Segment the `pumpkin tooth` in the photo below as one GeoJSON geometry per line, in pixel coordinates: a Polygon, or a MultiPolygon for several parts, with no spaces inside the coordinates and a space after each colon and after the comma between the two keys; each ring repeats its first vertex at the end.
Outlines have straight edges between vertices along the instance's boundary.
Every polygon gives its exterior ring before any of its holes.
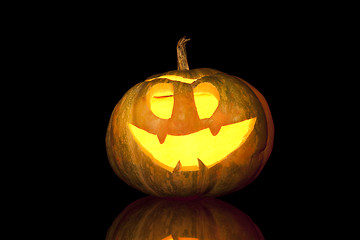
{"type": "Polygon", "coordinates": [[[168,135],[164,132],[162,131],[158,133],[157,134],[158,139],[161,145],[162,144],[163,144],[167,136],[168,135]]]}
{"type": "Polygon", "coordinates": [[[182,167],[180,160],[179,160],[177,164],[173,170],[173,173],[180,172],[182,167]]]}
{"type": "Polygon", "coordinates": [[[216,136],[219,132],[221,128],[221,126],[217,124],[211,124],[209,127],[210,130],[213,136],[216,136]]]}
{"type": "Polygon", "coordinates": [[[198,162],[199,170],[202,171],[207,171],[208,169],[208,168],[198,157],[198,162]]]}

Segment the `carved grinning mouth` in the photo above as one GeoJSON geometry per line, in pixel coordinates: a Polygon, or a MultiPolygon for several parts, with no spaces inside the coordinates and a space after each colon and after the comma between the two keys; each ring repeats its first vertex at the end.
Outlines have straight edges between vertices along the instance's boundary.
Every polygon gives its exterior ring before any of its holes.
{"type": "Polygon", "coordinates": [[[136,141],[145,151],[148,156],[155,162],[172,173],[175,169],[183,171],[195,171],[199,170],[199,159],[207,168],[211,168],[244,143],[252,131],[256,121],[256,117],[253,118],[232,124],[222,126],[219,132],[214,136],[208,128],[186,135],[174,136],[176,135],[167,135],[164,142],[160,143],[156,134],[152,134],[129,123],[129,128],[136,141]]]}

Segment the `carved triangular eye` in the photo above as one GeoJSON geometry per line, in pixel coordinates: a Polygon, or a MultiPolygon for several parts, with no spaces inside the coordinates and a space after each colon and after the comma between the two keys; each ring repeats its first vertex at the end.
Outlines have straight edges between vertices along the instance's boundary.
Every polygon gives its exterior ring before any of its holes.
{"type": "Polygon", "coordinates": [[[215,86],[210,83],[206,82],[205,83],[201,83],[196,86],[193,91],[194,91],[194,97],[195,103],[199,117],[200,119],[209,118],[212,116],[219,104],[220,97],[218,92],[215,86]]]}
{"type": "Polygon", "coordinates": [[[152,87],[147,94],[147,95],[149,106],[152,112],[158,117],[164,119],[168,119],[171,117],[173,109],[174,103],[174,92],[173,85],[170,83],[159,83],[152,87]]]}

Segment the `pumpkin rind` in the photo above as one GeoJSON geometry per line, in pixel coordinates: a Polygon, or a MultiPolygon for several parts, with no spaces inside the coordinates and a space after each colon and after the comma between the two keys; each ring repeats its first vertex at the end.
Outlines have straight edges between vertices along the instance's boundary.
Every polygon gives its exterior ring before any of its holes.
{"type": "Polygon", "coordinates": [[[240,189],[252,182],[260,172],[268,159],[273,145],[274,129],[270,111],[265,99],[256,89],[242,79],[211,69],[177,70],[155,75],[136,85],[127,92],[116,106],[112,114],[108,127],[106,138],[107,154],[112,167],[117,175],[125,182],[131,186],[145,193],[162,197],[216,196],[223,195],[240,189]],[[199,163],[200,171],[168,171],[152,160],[148,153],[137,144],[128,127],[128,122],[153,134],[162,134],[183,135],[189,134],[209,127],[218,128],[224,125],[248,119],[256,117],[255,127],[243,145],[231,153],[215,166],[208,168],[199,163]],[[150,111],[146,102],[146,93],[153,86],[159,83],[173,83],[175,97],[184,95],[182,102],[186,107],[196,103],[188,97],[193,88],[203,82],[208,82],[215,86],[220,96],[219,104],[212,117],[199,120],[191,115],[184,121],[173,119],[159,119],[150,111]],[[197,80],[190,84],[170,80],[161,76],[173,75],[197,80]]]}

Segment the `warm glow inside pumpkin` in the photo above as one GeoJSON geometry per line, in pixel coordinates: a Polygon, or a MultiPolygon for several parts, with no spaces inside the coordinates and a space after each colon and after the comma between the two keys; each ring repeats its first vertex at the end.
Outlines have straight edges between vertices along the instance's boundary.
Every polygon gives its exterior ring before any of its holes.
{"type": "MultiPolygon", "coordinates": [[[[174,91],[172,83],[159,83],[152,88],[148,93],[149,103],[151,111],[158,117],[164,119],[169,119],[172,114],[174,103],[174,91]]],[[[200,83],[194,90],[194,99],[196,106],[198,115],[200,119],[210,118],[216,109],[218,105],[220,97],[218,92],[215,87],[210,83],[200,83]]],[[[181,80],[185,83],[188,83],[189,81],[181,80]]],[[[166,77],[172,78],[172,76],[168,76],[166,77]]],[[[180,78],[183,79],[188,79],[186,78],[180,78]]]]}
{"type": "Polygon", "coordinates": [[[136,139],[141,146],[158,161],[159,164],[169,171],[173,171],[180,159],[181,169],[183,171],[190,171],[199,170],[198,161],[202,161],[205,166],[209,168],[213,166],[241,145],[247,138],[253,129],[256,121],[256,117],[251,119],[221,127],[221,129],[217,135],[213,136],[209,128],[187,135],[179,136],[167,135],[163,144],[160,143],[156,135],[147,132],[129,123],[129,128],[136,139]]]}
{"type": "Polygon", "coordinates": [[[181,77],[182,76],[172,75],[162,75],[164,76],[160,76],[155,78],[148,79],[145,81],[151,81],[158,78],[163,79],[168,79],[172,81],[177,81],[186,83],[190,84],[197,80],[197,78],[194,79],[181,77]]]}

